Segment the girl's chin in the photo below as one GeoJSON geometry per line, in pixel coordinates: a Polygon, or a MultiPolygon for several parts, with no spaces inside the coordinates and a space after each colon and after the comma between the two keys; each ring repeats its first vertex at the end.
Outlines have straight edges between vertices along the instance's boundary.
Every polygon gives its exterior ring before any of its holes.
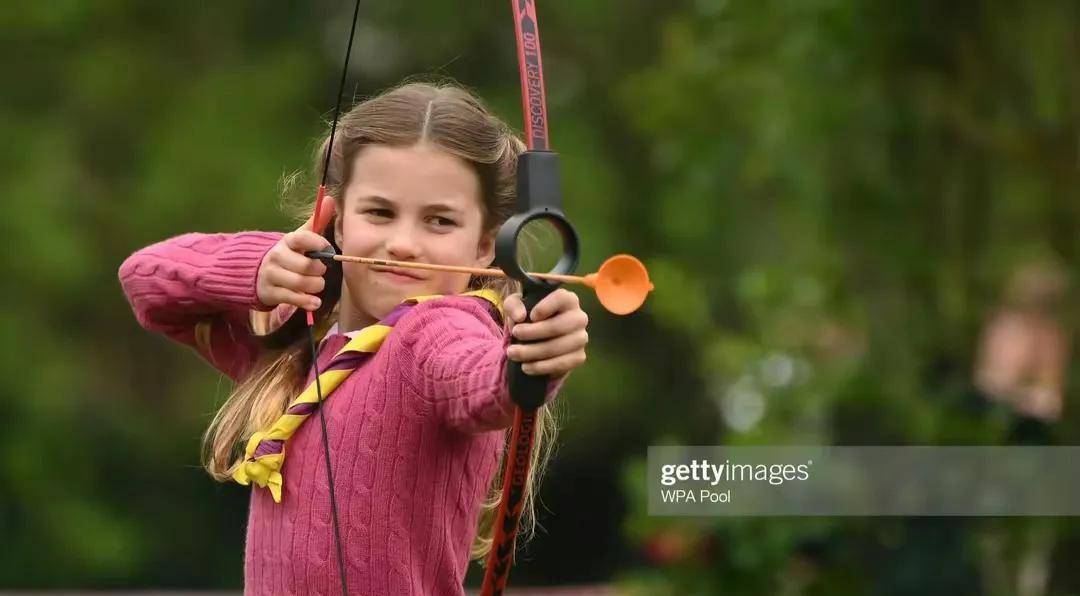
{"type": "Polygon", "coordinates": [[[392,308],[408,298],[415,296],[434,294],[436,292],[431,289],[419,284],[394,284],[374,283],[372,288],[376,297],[376,301],[382,305],[392,308]]]}

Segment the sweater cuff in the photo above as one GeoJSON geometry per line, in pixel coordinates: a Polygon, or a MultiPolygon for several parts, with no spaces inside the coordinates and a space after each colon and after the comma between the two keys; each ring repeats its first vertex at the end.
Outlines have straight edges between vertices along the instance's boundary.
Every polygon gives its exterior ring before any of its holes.
{"type": "Polygon", "coordinates": [[[263,305],[258,299],[256,289],[258,271],[266,254],[284,235],[279,232],[267,232],[251,231],[236,233],[228,244],[222,248],[215,259],[198,282],[201,290],[214,299],[222,303],[253,310],[268,311],[275,307],[263,305]]]}

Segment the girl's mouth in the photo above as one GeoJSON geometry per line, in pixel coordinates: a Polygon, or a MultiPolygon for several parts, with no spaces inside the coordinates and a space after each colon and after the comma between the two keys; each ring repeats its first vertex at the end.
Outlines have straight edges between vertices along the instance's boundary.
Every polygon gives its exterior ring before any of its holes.
{"type": "Polygon", "coordinates": [[[422,280],[421,278],[403,269],[399,268],[373,267],[373,270],[377,273],[381,274],[381,276],[396,283],[414,283],[422,280]]]}

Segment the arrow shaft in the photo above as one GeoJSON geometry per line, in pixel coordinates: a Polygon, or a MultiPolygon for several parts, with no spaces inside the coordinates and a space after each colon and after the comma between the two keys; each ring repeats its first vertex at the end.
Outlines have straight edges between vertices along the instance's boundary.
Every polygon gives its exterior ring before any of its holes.
{"type": "MultiPolygon", "coordinates": [[[[463,273],[468,273],[474,275],[506,277],[506,273],[500,269],[494,268],[484,268],[411,262],[342,255],[335,255],[331,258],[337,261],[381,266],[463,273]]],[[[531,277],[564,283],[586,284],[585,278],[581,276],[549,273],[528,273],[531,277]]]]}

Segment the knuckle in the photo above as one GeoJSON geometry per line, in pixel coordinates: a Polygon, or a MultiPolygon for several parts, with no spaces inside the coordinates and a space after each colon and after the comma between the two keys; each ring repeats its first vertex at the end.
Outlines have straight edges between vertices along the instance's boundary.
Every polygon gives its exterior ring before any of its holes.
{"type": "Polygon", "coordinates": [[[308,235],[310,232],[303,230],[298,230],[290,233],[291,239],[291,243],[290,243],[293,247],[298,249],[302,246],[307,244],[309,240],[308,235]]]}

